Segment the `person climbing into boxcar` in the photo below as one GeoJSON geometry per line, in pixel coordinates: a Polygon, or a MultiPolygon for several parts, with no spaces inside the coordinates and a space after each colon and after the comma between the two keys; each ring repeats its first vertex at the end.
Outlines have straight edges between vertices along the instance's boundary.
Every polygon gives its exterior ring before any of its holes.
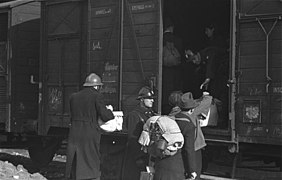
{"type": "Polygon", "coordinates": [[[182,148],[182,152],[183,160],[187,178],[194,179],[200,179],[200,176],[202,168],[202,154],[201,149],[206,146],[205,140],[199,124],[198,118],[198,114],[193,112],[195,108],[199,106],[199,103],[194,100],[191,92],[187,92],[182,95],[180,103],[181,112],[175,115],[175,119],[184,137],[184,145],[182,148]]]}
{"type": "Polygon", "coordinates": [[[139,180],[141,171],[145,171],[146,165],[148,165],[149,160],[149,156],[141,150],[141,146],[138,142],[139,137],[143,129],[143,126],[147,119],[156,114],[153,110],[154,96],[155,98],[154,92],[148,87],[146,86],[141,88],[138,94],[137,100],[139,100],[138,106],[125,117],[123,125],[123,130],[127,131],[127,136],[128,140],[126,152],[124,160],[123,171],[122,176],[122,180],[139,180]]]}
{"type": "Polygon", "coordinates": [[[103,84],[100,77],[94,73],[90,73],[87,77],[84,84],[83,83],[84,88],[80,91],[71,95],[70,100],[70,104],[71,124],[68,139],[67,153],[66,172],[66,177],[77,180],[87,179],[96,180],[100,180],[101,173],[100,170],[100,142],[101,134],[99,128],[98,122],[98,118],[105,122],[114,118],[111,105],[106,106],[102,96],[99,92],[100,89],[103,84]]]}

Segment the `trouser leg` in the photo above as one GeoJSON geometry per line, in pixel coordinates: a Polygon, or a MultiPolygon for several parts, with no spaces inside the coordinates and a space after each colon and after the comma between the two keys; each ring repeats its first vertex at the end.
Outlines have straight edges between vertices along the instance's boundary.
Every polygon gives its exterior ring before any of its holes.
{"type": "Polygon", "coordinates": [[[77,164],[76,155],[75,153],[73,160],[71,168],[71,176],[70,174],[71,180],[76,180],[76,166],[77,164]]]}

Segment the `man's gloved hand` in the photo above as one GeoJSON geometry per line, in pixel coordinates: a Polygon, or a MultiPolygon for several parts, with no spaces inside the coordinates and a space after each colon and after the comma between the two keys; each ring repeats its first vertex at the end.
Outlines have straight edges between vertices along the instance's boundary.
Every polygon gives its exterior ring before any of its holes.
{"type": "Polygon", "coordinates": [[[106,105],[106,108],[112,111],[113,111],[113,106],[111,105],[106,105]]]}
{"type": "Polygon", "coordinates": [[[186,179],[184,180],[195,180],[197,176],[197,173],[195,172],[190,173],[192,174],[186,173],[185,174],[186,179]]]}
{"type": "Polygon", "coordinates": [[[192,172],[191,175],[191,180],[192,180],[196,179],[197,175],[197,173],[196,172],[192,172]]]}

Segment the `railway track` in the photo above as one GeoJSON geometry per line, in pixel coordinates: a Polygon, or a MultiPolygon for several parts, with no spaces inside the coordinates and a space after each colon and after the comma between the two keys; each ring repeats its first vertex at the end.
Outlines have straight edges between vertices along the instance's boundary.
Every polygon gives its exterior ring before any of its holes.
{"type": "MultiPolygon", "coordinates": [[[[222,158],[217,161],[209,162],[208,167],[200,176],[202,180],[282,180],[282,173],[279,167],[276,166],[274,162],[270,163],[265,163],[262,161],[256,161],[252,159],[247,159],[239,162],[235,170],[233,179],[231,178],[232,170],[232,165],[227,161],[224,162],[222,158]]],[[[28,154],[27,150],[23,149],[0,149],[0,160],[5,161],[11,162],[15,165],[22,164],[30,173],[39,172],[45,177],[49,180],[64,180],[64,176],[65,164],[66,161],[65,156],[56,155],[52,162],[47,166],[39,170],[33,166],[28,154]]]]}
{"type": "Polygon", "coordinates": [[[267,163],[264,162],[260,160],[246,159],[248,160],[241,160],[239,163],[238,161],[235,170],[233,166],[233,165],[228,162],[218,161],[210,162],[207,169],[200,177],[204,180],[281,180],[282,178],[282,173],[280,169],[281,168],[277,166],[275,162],[267,163]]]}

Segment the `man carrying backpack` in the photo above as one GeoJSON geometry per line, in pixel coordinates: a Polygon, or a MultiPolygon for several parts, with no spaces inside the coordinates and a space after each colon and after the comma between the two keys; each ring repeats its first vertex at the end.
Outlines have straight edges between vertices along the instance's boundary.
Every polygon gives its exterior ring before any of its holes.
{"type": "Polygon", "coordinates": [[[201,149],[206,146],[205,140],[198,120],[198,114],[195,113],[194,110],[199,104],[198,102],[194,100],[191,92],[187,92],[181,96],[180,106],[181,112],[175,115],[175,119],[184,137],[184,145],[182,149],[182,153],[183,159],[184,164],[187,175],[190,179],[195,179],[199,180],[202,168],[202,154],[201,149]]]}
{"type": "Polygon", "coordinates": [[[176,122],[171,117],[162,115],[164,116],[154,116],[148,119],[146,123],[143,128],[143,131],[139,139],[139,143],[145,148],[143,148],[148,154],[154,158],[154,180],[185,180],[185,171],[181,151],[181,147],[182,149],[184,143],[184,139],[182,134],[176,122]]]}

